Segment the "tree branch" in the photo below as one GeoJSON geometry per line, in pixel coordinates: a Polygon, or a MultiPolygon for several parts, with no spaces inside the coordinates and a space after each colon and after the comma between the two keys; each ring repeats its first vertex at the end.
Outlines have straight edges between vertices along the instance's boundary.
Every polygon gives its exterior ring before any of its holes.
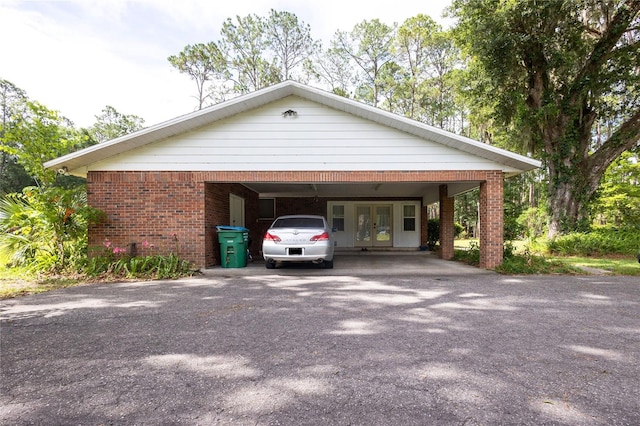
{"type": "Polygon", "coordinates": [[[592,176],[599,178],[610,164],[614,160],[625,151],[631,149],[640,142],[640,110],[638,110],[614,132],[596,152],[590,156],[588,161],[590,169],[594,172],[592,176]]]}
{"type": "Polygon", "coordinates": [[[620,7],[601,37],[597,42],[586,62],[575,78],[568,92],[569,107],[575,107],[582,97],[583,87],[585,81],[597,80],[597,74],[622,36],[628,31],[628,27],[640,10],[640,0],[626,0],[622,6],[620,7]]]}

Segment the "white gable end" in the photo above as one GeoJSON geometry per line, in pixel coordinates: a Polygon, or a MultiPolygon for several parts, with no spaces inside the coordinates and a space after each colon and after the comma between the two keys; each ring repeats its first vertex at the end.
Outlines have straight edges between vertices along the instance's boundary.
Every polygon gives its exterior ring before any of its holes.
{"type": "Polygon", "coordinates": [[[413,170],[423,171],[448,170],[502,170],[507,173],[519,171],[502,164],[431,141],[295,96],[290,96],[267,105],[223,119],[198,129],[143,146],[89,165],[86,170],[93,171],[308,171],[413,170]],[[291,115],[282,115],[289,110],[296,111],[291,115]]]}

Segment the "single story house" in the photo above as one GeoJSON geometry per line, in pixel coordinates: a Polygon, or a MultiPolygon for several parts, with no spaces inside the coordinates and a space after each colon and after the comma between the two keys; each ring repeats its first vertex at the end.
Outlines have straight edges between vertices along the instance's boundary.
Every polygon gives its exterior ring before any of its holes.
{"type": "Polygon", "coordinates": [[[87,178],[88,203],[106,213],[105,220],[89,229],[89,246],[100,247],[106,240],[119,247],[136,247],[138,254],[175,252],[202,268],[220,264],[216,225],[244,226],[250,230],[251,250],[258,256],[263,233],[275,216],[286,214],[323,214],[334,228],[338,249],[417,249],[426,243],[427,221],[426,206],[439,200],[441,228],[439,255],[446,260],[453,257],[454,224],[453,217],[454,196],[474,188],[480,187],[480,267],[493,268],[502,262],[503,240],[503,181],[507,177],[540,167],[539,161],[464,137],[321,90],[291,81],[287,81],[49,161],[44,166],[87,178]]]}

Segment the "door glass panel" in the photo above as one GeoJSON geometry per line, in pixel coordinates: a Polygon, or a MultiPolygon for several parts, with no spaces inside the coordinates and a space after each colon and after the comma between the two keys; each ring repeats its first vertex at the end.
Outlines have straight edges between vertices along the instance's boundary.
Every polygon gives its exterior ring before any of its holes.
{"type": "Polygon", "coordinates": [[[375,242],[391,242],[391,206],[377,206],[375,210],[376,211],[375,234],[375,242]]]}
{"type": "Polygon", "coordinates": [[[367,242],[371,241],[371,206],[356,206],[356,242],[367,242]]]}
{"type": "Polygon", "coordinates": [[[345,231],[344,220],[345,216],[344,209],[344,205],[334,205],[332,208],[332,228],[336,231],[345,231]]]}

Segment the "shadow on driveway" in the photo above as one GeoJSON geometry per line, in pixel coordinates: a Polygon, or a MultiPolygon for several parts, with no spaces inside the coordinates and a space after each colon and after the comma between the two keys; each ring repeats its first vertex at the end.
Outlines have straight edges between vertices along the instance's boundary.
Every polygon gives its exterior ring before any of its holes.
{"type": "Polygon", "coordinates": [[[638,379],[640,371],[640,288],[635,277],[577,277],[561,276],[505,277],[490,272],[438,275],[340,274],[341,260],[329,275],[311,269],[293,268],[239,276],[226,275],[231,271],[181,280],[88,285],[1,302],[1,375],[0,424],[283,424],[559,424],[584,425],[639,424],[638,379]]]}

